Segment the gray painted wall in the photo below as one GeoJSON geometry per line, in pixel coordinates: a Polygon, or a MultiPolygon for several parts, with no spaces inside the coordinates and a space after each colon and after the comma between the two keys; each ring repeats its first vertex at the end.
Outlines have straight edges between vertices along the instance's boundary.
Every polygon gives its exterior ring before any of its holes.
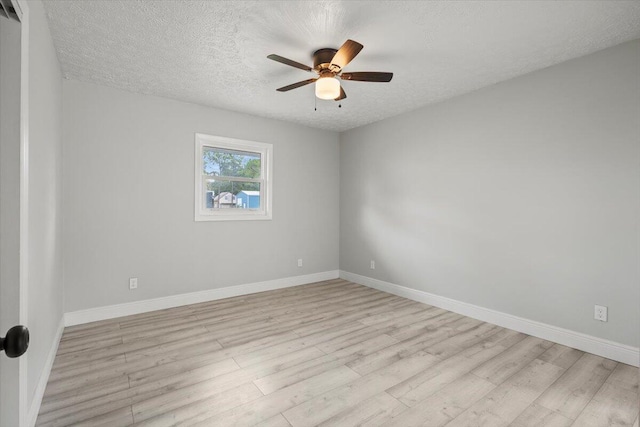
{"type": "Polygon", "coordinates": [[[62,183],[62,81],[60,68],[50,34],[45,12],[41,1],[29,1],[30,20],[29,51],[29,212],[28,226],[29,240],[28,265],[28,324],[31,334],[30,348],[26,355],[28,362],[28,404],[30,405],[63,314],[62,247],[61,239],[62,225],[61,187],[62,183]]]}
{"type": "Polygon", "coordinates": [[[640,297],[640,43],[636,40],[505,82],[451,100],[341,134],[340,151],[340,269],[634,346],[639,346],[640,297]],[[609,323],[593,320],[594,303],[609,306],[609,323]],[[376,270],[369,269],[369,260],[376,260],[376,270]]]}
{"type": "Polygon", "coordinates": [[[73,81],[65,81],[63,87],[64,131],[63,218],[65,311],[70,311],[338,269],[339,198],[338,192],[339,146],[337,134],[296,125],[73,81]],[[194,222],[194,136],[195,132],[274,143],[273,221],[194,222]],[[140,286],[134,292],[128,289],[128,277],[138,277],[140,286]],[[303,258],[305,267],[297,268],[297,258],[303,258]]]}

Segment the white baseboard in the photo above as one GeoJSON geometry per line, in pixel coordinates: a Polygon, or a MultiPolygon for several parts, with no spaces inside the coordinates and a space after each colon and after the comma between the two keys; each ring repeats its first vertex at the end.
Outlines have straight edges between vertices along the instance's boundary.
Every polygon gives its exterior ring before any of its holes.
{"type": "Polygon", "coordinates": [[[396,295],[437,307],[500,326],[594,354],[631,365],[636,367],[640,365],[640,349],[600,338],[512,315],[422,291],[340,270],[340,278],[396,295]]]}
{"type": "Polygon", "coordinates": [[[227,287],[152,299],[70,312],[65,313],[64,322],[65,326],[70,326],[131,315],[186,305],[272,290],[290,287],[316,282],[335,279],[339,277],[339,270],[333,270],[318,273],[284,278],[227,287]]]}
{"type": "Polygon", "coordinates": [[[43,398],[46,387],[52,368],[65,325],[63,316],[60,320],[52,345],[48,354],[35,391],[34,396],[28,411],[27,426],[31,427],[35,426],[37,418],[43,398]]]}

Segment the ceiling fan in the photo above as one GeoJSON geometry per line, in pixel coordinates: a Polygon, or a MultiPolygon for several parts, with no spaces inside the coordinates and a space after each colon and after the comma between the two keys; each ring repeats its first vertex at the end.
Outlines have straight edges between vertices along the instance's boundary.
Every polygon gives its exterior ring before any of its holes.
{"type": "Polygon", "coordinates": [[[313,68],[301,63],[273,54],[266,56],[270,59],[309,72],[315,72],[318,77],[291,84],[277,89],[277,91],[284,92],[316,82],[315,92],[317,98],[327,100],[334,100],[339,101],[347,97],[338,79],[346,80],[372,82],[388,82],[393,78],[393,73],[385,72],[343,72],[344,67],[352,61],[362,49],[363,45],[352,40],[347,40],[338,50],[330,48],[322,48],[313,53],[313,68]]]}

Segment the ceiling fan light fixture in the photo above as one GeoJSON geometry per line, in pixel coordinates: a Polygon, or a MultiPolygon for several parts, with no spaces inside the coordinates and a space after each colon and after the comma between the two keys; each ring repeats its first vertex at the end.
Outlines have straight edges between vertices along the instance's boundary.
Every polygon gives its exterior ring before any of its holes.
{"type": "Polygon", "coordinates": [[[322,48],[313,53],[313,68],[301,63],[273,54],[268,55],[267,58],[286,65],[317,74],[318,78],[312,78],[275,89],[279,92],[285,92],[305,86],[315,82],[315,96],[323,100],[342,101],[348,97],[340,84],[340,80],[349,80],[365,82],[390,82],[394,73],[384,72],[343,72],[345,66],[349,64],[363,48],[361,44],[352,40],[347,40],[338,50],[330,48],[322,48]]]}
{"type": "Polygon", "coordinates": [[[328,100],[334,100],[340,96],[340,82],[334,77],[322,77],[317,79],[315,87],[315,94],[319,99],[328,100]]]}

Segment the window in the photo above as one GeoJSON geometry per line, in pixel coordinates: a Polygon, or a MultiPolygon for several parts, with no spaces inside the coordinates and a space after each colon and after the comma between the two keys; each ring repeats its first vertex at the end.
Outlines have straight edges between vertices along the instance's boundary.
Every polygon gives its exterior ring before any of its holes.
{"type": "Polygon", "coordinates": [[[196,134],[195,139],[196,152],[195,179],[195,221],[236,220],[258,220],[271,219],[272,167],[272,144],[261,143],[201,134],[196,134]]]}

